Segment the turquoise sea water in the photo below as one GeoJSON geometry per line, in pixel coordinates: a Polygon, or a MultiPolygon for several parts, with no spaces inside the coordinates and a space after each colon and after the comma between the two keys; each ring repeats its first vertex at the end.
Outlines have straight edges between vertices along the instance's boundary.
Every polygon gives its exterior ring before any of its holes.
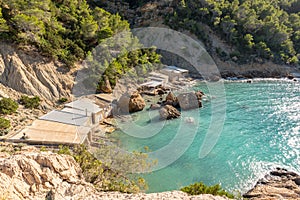
{"type": "MultiPolygon", "coordinates": [[[[120,123],[121,130],[114,133],[112,137],[117,138],[121,147],[127,150],[142,150],[144,146],[148,146],[151,151],[160,153],[149,154],[151,158],[157,158],[161,168],[150,173],[141,174],[149,184],[149,192],[158,192],[178,189],[183,186],[199,181],[209,185],[219,183],[226,189],[230,191],[238,190],[243,193],[252,187],[258,179],[262,177],[270,170],[278,166],[300,172],[300,83],[291,82],[283,80],[259,80],[252,83],[238,82],[224,82],[225,99],[224,97],[225,118],[224,125],[215,145],[204,158],[199,158],[199,151],[209,128],[220,122],[212,122],[212,115],[219,115],[212,112],[212,101],[204,101],[204,107],[199,110],[184,112],[180,119],[162,122],[158,118],[158,111],[143,111],[133,115],[133,123],[128,125],[120,123]],[[185,116],[193,117],[194,123],[185,122],[185,116]]],[[[203,81],[193,88],[203,90],[206,94],[210,94],[209,89],[203,81]]]]}

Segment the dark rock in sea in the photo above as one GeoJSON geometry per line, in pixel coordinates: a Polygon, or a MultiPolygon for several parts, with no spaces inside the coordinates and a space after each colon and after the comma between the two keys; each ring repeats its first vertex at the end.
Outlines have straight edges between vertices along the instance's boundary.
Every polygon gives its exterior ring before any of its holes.
{"type": "Polygon", "coordinates": [[[291,80],[294,79],[294,76],[289,74],[287,77],[287,78],[291,80]]]}
{"type": "Polygon", "coordinates": [[[272,171],[271,170],[270,175],[283,177],[286,176],[298,176],[296,173],[285,170],[287,169],[280,168],[276,168],[276,171],[272,171]]]}
{"type": "Polygon", "coordinates": [[[163,119],[167,120],[176,118],[180,117],[181,114],[177,109],[170,105],[165,105],[164,107],[159,110],[159,112],[161,119],[163,119]]]}
{"type": "Polygon", "coordinates": [[[275,200],[279,199],[296,200],[296,199],[300,200],[300,176],[294,172],[291,172],[285,169],[281,168],[277,168],[276,170],[272,171],[262,179],[258,181],[254,188],[250,190],[245,194],[243,196],[244,198],[248,198],[250,200],[275,200]]]}

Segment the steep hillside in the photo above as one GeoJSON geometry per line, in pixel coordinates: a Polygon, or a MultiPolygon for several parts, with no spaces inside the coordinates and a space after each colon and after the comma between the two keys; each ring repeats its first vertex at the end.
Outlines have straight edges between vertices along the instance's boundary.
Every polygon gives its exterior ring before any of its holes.
{"type": "Polygon", "coordinates": [[[166,0],[162,1],[142,0],[133,1],[129,0],[127,1],[95,1],[103,4],[109,11],[119,13],[127,19],[128,19],[132,27],[163,26],[168,26],[173,29],[183,32],[190,32],[197,36],[205,45],[206,49],[212,57],[219,60],[217,64],[222,65],[223,62],[233,65],[247,65],[251,68],[252,63],[257,64],[277,64],[291,66],[299,66],[299,33],[300,28],[299,1],[295,0],[291,1],[272,1],[272,3],[264,0],[256,1],[226,1],[228,0],[219,1],[203,0],[205,1],[189,0],[166,0]]]}
{"type": "MultiPolygon", "coordinates": [[[[154,51],[145,49],[142,50],[138,49],[132,52],[126,51],[131,47],[139,44],[137,40],[130,32],[129,23],[121,18],[118,14],[112,14],[99,7],[91,7],[87,1],[71,0],[67,1],[49,0],[42,1],[32,0],[29,4],[22,0],[0,0],[0,40],[9,43],[17,44],[20,47],[29,47],[29,52],[36,51],[47,59],[60,62],[70,69],[75,68],[77,63],[80,63],[88,58],[93,64],[93,77],[87,77],[89,84],[98,85],[98,90],[102,91],[103,82],[107,80],[100,75],[104,74],[108,78],[111,85],[114,86],[117,79],[131,68],[136,68],[135,74],[139,72],[155,68],[154,64],[159,63],[159,57],[154,51]],[[101,53],[105,54],[105,56],[100,55],[94,49],[105,42],[109,42],[107,49],[101,49],[101,53]],[[124,35],[117,40],[112,37],[124,35]]],[[[47,91],[42,95],[50,97],[51,95],[58,96],[60,91],[55,89],[48,81],[41,79],[48,79],[47,75],[39,70],[39,66],[33,69],[33,75],[42,80],[43,84],[47,86],[52,94],[46,94],[47,91]]],[[[36,62],[29,55],[29,58],[24,56],[17,62],[15,58],[14,64],[19,64],[22,62],[36,62]]],[[[45,89],[38,84],[35,80],[27,74],[28,81],[32,80],[34,85],[37,85],[37,92],[45,89]]],[[[8,86],[16,84],[4,78],[8,86]]],[[[28,85],[22,89],[22,92],[27,92],[28,85]]],[[[45,68],[47,68],[47,62],[44,62],[45,68]]]]}
{"type": "Polygon", "coordinates": [[[250,0],[236,0],[232,1],[226,0],[218,1],[206,0],[202,1],[192,0],[185,0],[180,2],[173,14],[166,17],[168,25],[175,29],[187,29],[194,33],[203,40],[205,41],[207,37],[202,31],[202,26],[197,22],[202,22],[208,25],[213,31],[227,42],[237,48],[234,52],[228,55],[219,52],[223,59],[229,59],[235,57],[235,59],[241,63],[257,59],[264,59],[271,60],[277,63],[292,64],[298,64],[300,48],[299,43],[300,31],[300,10],[294,12],[290,9],[300,3],[296,0],[286,1],[277,1],[259,0],[254,2],[250,0]]]}
{"type": "MultiPolygon", "coordinates": [[[[22,93],[30,95],[35,95],[39,96],[44,100],[52,104],[57,100],[62,97],[70,97],[71,91],[73,84],[74,77],[71,71],[67,70],[58,62],[54,62],[42,56],[38,53],[34,51],[29,51],[21,50],[15,45],[7,43],[2,42],[0,45],[0,81],[3,85],[16,91],[22,93]]],[[[11,94],[7,94],[8,96],[11,94]]]]}

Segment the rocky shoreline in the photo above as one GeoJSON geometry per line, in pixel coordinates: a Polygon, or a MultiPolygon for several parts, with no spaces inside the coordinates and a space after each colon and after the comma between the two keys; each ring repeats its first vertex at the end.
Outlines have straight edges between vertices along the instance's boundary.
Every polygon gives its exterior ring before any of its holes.
{"type": "MultiPolygon", "coordinates": [[[[64,200],[69,199],[75,200],[79,199],[108,200],[118,199],[123,200],[129,199],[136,200],[158,200],[165,199],[198,200],[228,200],[228,197],[214,196],[209,194],[205,194],[192,196],[180,191],[169,191],[158,193],[143,193],[131,194],[116,192],[105,192],[97,191],[93,185],[85,181],[81,170],[78,163],[75,162],[74,158],[68,155],[57,154],[50,151],[42,151],[32,146],[23,146],[6,143],[0,143],[0,191],[2,191],[0,198],[17,200],[32,199],[47,199],[64,200]]],[[[276,200],[280,199],[295,200],[300,200],[300,175],[282,168],[276,168],[257,182],[253,189],[244,194],[243,197],[249,200],[276,200]]]]}
{"type": "Polygon", "coordinates": [[[296,200],[300,199],[300,177],[297,173],[289,171],[285,169],[281,168],[276,168],[276,169],[272,171],[263,178],[259,180],[256,184],[253,189],[250,190],[245,194],[242,196],[250,200],[272,200],[285,199],[296,200]]]}

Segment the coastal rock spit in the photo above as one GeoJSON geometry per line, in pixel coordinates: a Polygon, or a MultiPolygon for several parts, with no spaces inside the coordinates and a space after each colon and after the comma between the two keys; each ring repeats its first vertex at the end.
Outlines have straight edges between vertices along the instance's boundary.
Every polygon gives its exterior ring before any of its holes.
{"type": "Polygon", "coordinates": [[[277,170],[272,171],[263,178],[258,181],[254,188],[249,191],[245,194],[244,193],[244,197],[250,200],[276,200],[280,199],[289,200],[300,200],[300,176],[297,174],[293,172],[280,168],[275,169],[277,170]]]}

